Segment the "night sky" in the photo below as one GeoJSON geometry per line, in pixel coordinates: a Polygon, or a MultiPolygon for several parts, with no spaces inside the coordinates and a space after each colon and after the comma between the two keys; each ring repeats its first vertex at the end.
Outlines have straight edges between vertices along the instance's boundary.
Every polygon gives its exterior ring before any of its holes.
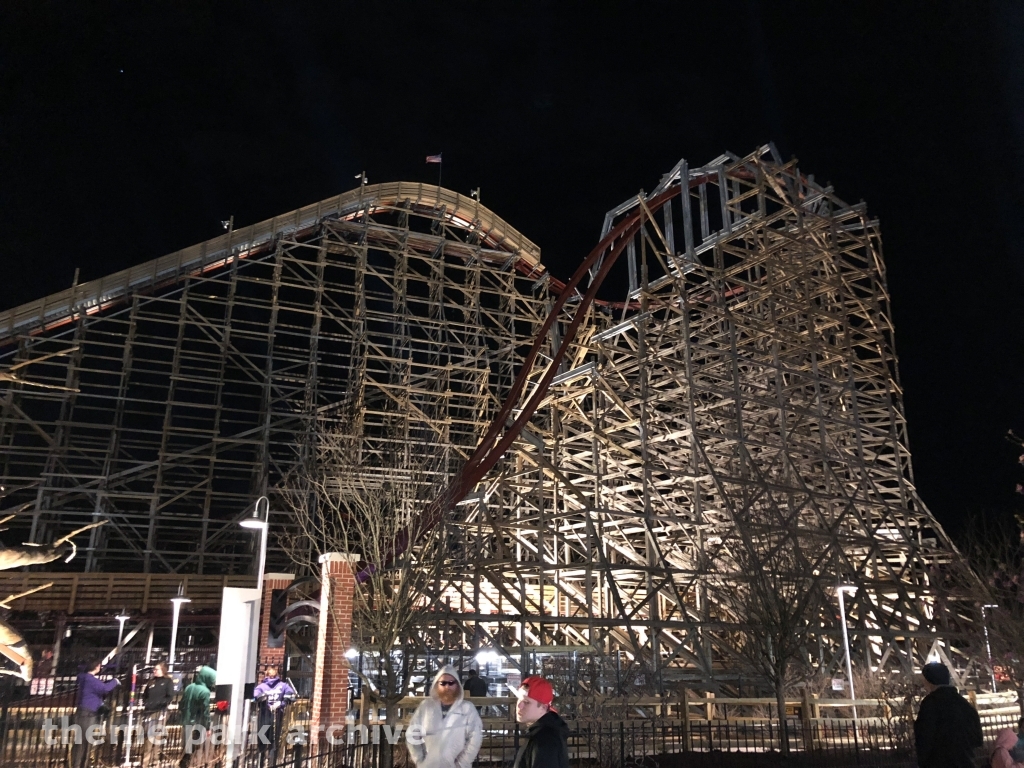
{"type": "Polygon", "coordinates": [[[596,243],[605,211],[656,181],[682,156],[699,165],[728,150],[743,156],[769,140],[851,203],[863,199],[881,220],[917,484],[931,510],[954,535],[967,514],[1003,515],[1022,506],[1013,486],[1024,479],[1015,448],[1002,438],[1009,427],[1024,435],[1022,311],[1024,280],[1024,4],[969,2],[830,3],[470,2],[56,2],[7,0],[0,9],[0,304],[3,310],[70,286],[76,266],[86,281],[217,235],[231,214],[240,227],[350,189],[363,169],[371,182],[438,179],[424,156],[444,152],[443,185],[466,194],[479,185],[484,203],[541,246],[544,263],[564,278],[596,243]]]}

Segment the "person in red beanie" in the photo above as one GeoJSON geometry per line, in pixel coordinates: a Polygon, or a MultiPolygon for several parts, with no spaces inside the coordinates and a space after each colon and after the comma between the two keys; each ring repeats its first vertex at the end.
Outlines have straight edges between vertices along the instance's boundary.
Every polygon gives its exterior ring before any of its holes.
{"type": "Polygon", "coordinates": [[[527,727],[526,740],[517,753],[513,768],[568,768],[569,764],[567,741],[569,728],[553,706],[554,693],[550,681],[538,676],[530,676],[525,679],[515,694],[519,700],[516,709],[516,720],[527,727]]]}

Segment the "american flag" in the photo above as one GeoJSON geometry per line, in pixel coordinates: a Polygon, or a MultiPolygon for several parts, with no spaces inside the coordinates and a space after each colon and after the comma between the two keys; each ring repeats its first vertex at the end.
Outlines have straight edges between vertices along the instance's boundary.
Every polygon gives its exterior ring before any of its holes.
{"type": "Polygon", "coordinates": [[[429,164],[433,163],[440,164],[442,163],[442,154],[437,154],[435,155],[431,155],[426,157],[426,163],[429,164]]]}

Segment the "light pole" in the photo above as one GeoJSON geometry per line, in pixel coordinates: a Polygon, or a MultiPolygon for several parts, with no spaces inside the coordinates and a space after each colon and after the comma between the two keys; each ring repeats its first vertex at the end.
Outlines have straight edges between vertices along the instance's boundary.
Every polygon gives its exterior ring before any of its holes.
{"type": "Polygon", "coordinates": [[[123,638],[124,628],[126,622],[130,617],[123,608],[121,613],[115,616],[115,618],[119,623],[119,632],[117,644],[117,648],[120,649],[123,638]]]}
{"type": "Polygon", "coordinates": [[[172,631],[168,662],[168,670],[173,672],[180,611],[182,604],[192,602],[184,594],[184,586],[181,582],[177,595],[171,599],[173,606],[172,631]]]}
{"type": "Polygon", "coordinates": [[[989,638],[989,634],[985,612],[988,609],[998,608],[999,606],[995,604],[983,604],[982,610],[983,627],[988,661],[990,669],[992,689],[993,693],[997,692],[997,686],[992,657],[989,638]]]}
{"type": "MultiPolygon", "coordinates": [[[[851,701],[855,700],[855,695],[848,633],[845,609],[844,595],[848,593],[852,595],[856,593],[856,587],[849,585],[839,585],[836,589],[838,597],[841,617],[846,667],[851,701]]],[[[858,718],[856,705],[852,705],[855,728],[858,718]]]]}
{"type": "Polygon", "coordinates": [[[261,535],[257,582],[254,590],[225,588],[222,606],[220,651],[218,658],[230,658],[230,662],[220,668],[217,681],[232,685],[228,721],[228,735],[225,765],[236,766],[239,746],[246,740],[251,700],[243,697],[245,683],[251,682],[255,671],[267,546],[269,514],[269,499],[262,495],[243,513],[238,525],[247,529],[259,530],[261,535]],[[229,656],[225,651],[229,635],[236,639],[229,656]],[[241,639],[241,648],[236,641],[241,639]]]}
{"type": "Polygon", "coordinates": [[[243,519],[239,524],[243,527],[249,529],[259,529],[261,533],[260,557],[256,589],[262,590],[266,558],[269,515],[269,499],[265,496],[260,496],[253,505],[251,515],[243,519]]]}

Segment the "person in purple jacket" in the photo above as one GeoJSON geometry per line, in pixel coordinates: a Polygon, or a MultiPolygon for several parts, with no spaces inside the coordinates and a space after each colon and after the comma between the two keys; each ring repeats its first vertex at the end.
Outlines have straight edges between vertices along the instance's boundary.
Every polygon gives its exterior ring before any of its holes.
{"type": "Polygon", "coordinates": [[[104,698],[119,685],[119,680],[102,681],[96,676],[100,671],[102,664],[101,659],[95,659],[87,664],[84,671],[79,674],[77,680],[75,724],[81,728],[81,733],[72,748],[71,768],[84,768],[88,761],[90,746],[86,738],[89,728],[99,723],[102,719],[100,711],[104,704],[104,698]]]}
{"type": "Polygon", "coordinates": [[[279,677],[277,666],[268,666],[264,680],[255,689],[253,695],[259,705],[257,728],[257,734],[265,734],[266,740],[260,739],[258,747],[262,763],[269,755],[268,764],[274,764],[277,754],[277,749],[283,723],[284,707],[296,698],[296,693],[290,684],[279,677]]]}

